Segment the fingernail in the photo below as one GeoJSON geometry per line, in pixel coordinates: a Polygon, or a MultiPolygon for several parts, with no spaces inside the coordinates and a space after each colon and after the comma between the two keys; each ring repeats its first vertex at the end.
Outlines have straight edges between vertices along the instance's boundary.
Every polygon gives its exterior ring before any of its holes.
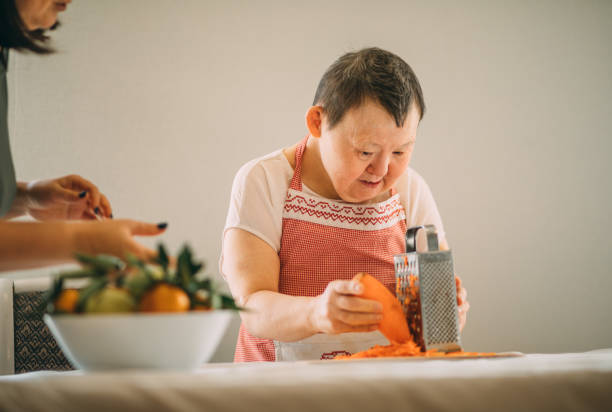
{"type": "Polygon", "coordinates": [[[110,215],[111,220],[112,219],[114,218],[114,217],[112,213],[110,215]]]}
{"type": "Polygon", "coordinates": [[[100,214],[100,212],[99,207],[97,207],[94,209],[94,213],[98,215],[100,214]]]}
{"type": "Polygon", "coordinates": [[[87,192],[88,191],[81,191],[83,192],[79,193],[79,198],[82,198],[86,196],[87,192]]]}
{"type": "Polygon", "coordinates": [[[163,223],[158,223],[157,226],[159,229],[163,229],[167,228],[168,224],[167,222],[161,222],[163,223]]]}
{"type": "Polygon", "coordinates": [[[358,284],[354,286],[353,289],[356,293],[361,293],[362,291],[362,286],[359,284],[358,284]]]}

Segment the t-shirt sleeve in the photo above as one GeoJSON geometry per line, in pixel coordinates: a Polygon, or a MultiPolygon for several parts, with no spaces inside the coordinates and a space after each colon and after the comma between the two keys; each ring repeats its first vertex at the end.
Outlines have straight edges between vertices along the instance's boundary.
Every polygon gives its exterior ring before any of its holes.
{"type": "Polygon", "coordinates": [[[409,169],[399,180],[398,185],[398,191],[406,213],[406,217],[407,227],[431,224],[435,225],[438,233],[439,242],[442,243],[446,240],[446,236],[441,217],[432,193],[429,186],[421,176],[413,169],[409,169]]]}
{"type": "Polygon", "coordinates": [[[223,235],[231,228],[238,228],[250,232],[270,245],[275,251],[279,252],[282,227],[282,209],[284,197],[278,195],[279,191],[275,182],[279,176],[270,176],[271,171],[267,170],[258,162],[249,162],[240,169],[234,178],[227,217],[223,235]]]}

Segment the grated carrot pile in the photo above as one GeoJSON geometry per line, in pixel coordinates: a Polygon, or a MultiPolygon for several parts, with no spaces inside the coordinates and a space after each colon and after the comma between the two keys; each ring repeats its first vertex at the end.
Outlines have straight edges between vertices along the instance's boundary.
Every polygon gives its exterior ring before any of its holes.
{"type": "Polygon", "coordinates": [[[390,357],[470,357],[495,356],[497,353],[490,353],[468,352],[460,351],[445,353],[435,349],[424,351],[412,341],[410,341],[403,343],[397,343],[384,346],[382,345],[376,345],[369,349],[349,355],[336,356],[334,359],[352,359],[367,358],[390,357]]]}

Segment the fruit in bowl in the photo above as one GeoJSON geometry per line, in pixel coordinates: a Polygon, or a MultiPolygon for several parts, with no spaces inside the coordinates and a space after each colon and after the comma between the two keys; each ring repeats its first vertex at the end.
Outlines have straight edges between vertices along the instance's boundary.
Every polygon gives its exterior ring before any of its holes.
{"type": "Polygon", "coordinates": [[[211,358],[234,312],[240,309],[231,296],[221,293],[211,279],[198,276],[204,265],[195,261],[188,246],[183,248],[175,261],[171,262],[164,246],[159,245],[157,259],[148,263],[130,256],[125,263],[116,257],[105,255],[92,256],[77,255],[82,269],[58,274],[44,300],[45,312],[44,319],[67,357],[75,367],[88,370],[135,368],[158,368],[195,369],[211,358]],[[66,286],[76,279],[84,279],[88,284],[80,289],[66,286]]]}

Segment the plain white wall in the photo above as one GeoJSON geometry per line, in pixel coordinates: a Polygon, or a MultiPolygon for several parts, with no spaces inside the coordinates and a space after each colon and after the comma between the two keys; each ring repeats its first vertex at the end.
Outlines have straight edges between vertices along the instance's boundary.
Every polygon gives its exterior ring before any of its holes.
{"type": "MultiPolygon", "coordinates": [[[[26,180],[76,172],[94,181],[110,198],[117,216],[169,222],[169,230],[161,239],[174,250],[187,241],[208,264],[208,272],[216,275],[221,236],[233,175],[245,161],[298,141],[305,133],[304,117],[320,77],[331,61],[349,50],[375,45],[398,53],[413,67],[421,81],[429,111],[420,127],[413,165],[428,181],[436,198],[454,254],[457,272],[464,280],[472,307],[464,334],[466,350],[544,352],[579,351],[612,346],[612,259],[610,251],[612,188],[610,181],[612,66],[612,2],[602,1],[389,1],[365,2],[343,1],[248,1],[78,0],[62,15],[63,27],[53,34],[59,53],[44,58],[13,54],[10,70],[10,118],[14,158],[19,178],[26,180]]],[[[232,360],[235,324],[214,359],[232,360]]],[[[47,270],[13,275],[17,276],[54,272],[47,270]]]]}

